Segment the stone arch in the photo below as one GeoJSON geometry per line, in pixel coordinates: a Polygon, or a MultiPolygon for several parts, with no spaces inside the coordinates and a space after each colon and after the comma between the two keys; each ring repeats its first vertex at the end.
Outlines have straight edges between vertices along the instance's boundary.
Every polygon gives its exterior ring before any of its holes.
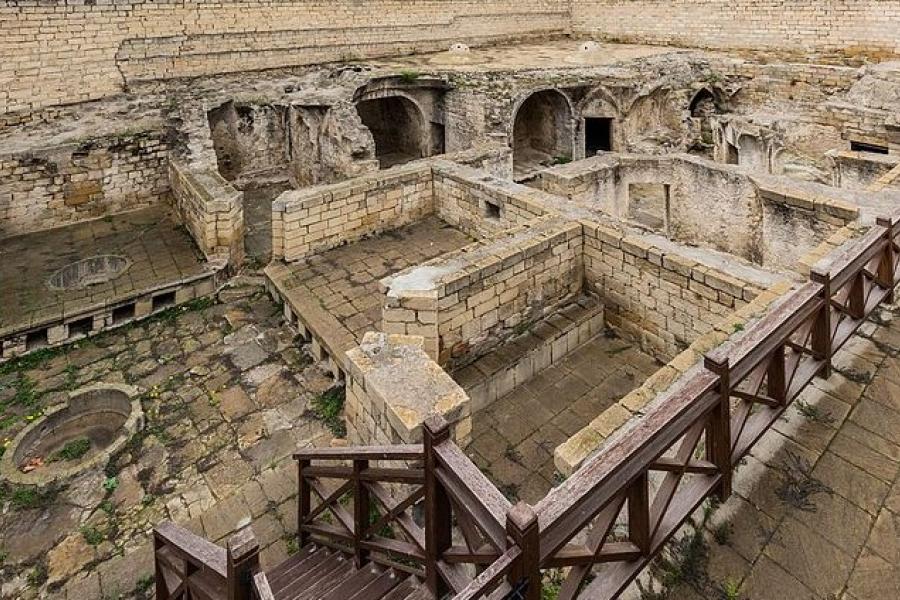
{"type": "Polygon", "coordinates": [[[559,90],[550,88],[532,92],[521,101],[514,110],[511,136],[513,148],[514,167],[518,179],[559,160],[569,160],[573,158],[573,109],[570,99],[559,90]]]}
{"type": "Polygon", "coordinates": [[[702,87],[693,96],[689,104],[689,110],[692,117],[697,118],[706,118],[718,112],[718,101],[715,93],[709,87],[702,87]]]}
{"type": "Polygon", "coordinates": [[[430,140],[423,112],[416,101],[406,95],[394,94],[385,96],[377,95],[356,102],[356,109],[363,123],[373,136],[376,156],[382,168],[393,166],[428,156],[430,140]]]}

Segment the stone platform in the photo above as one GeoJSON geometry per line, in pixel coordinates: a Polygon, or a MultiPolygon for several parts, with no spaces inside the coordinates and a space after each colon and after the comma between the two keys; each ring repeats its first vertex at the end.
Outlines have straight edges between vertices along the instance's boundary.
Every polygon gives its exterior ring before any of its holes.
{"type": "Polygon", "coordinates": [[[86,335],[212,291],[216,288],[216,275],[224,265],[209,264],[199,252],[187,231],[171,218],[161,206],[126,213],[55,229],[0,240],[0,339],[2,346],[0,359],[86,335]],[[128,262],[125,268],[107,281],[101,281],[85,286],[60,289],[47,283],[63,269],[96,256],[122,257],[128,262]]]}
{"type": "Polygon", "coordinates": [[[459,249],[473,242],[471,238],[432,215],[411,225],[334,249],[294,264],[274,263],[266,268],[265,272],[276,294],[284,300],[286,308],[312,336],[315,345],[321,346],[328,355],[341,364],[345,352],[358,345],[366,331],[380,331],[383,297],[378,281],[407,268],[459,249]]]}

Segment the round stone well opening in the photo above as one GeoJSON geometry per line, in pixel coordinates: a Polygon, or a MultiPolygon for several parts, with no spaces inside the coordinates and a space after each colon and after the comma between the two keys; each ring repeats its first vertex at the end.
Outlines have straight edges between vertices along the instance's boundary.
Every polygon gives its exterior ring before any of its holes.
{"type": "Polygon", "coordinates": [[[70,264],[58,270],[49,278],[47,285],[52,289],[60,290],[79,289],[113,280],[123,274],[130,266],[130,261],[126,258],[114,255],[99,255],[80,260],[70,264]]]}
{"type": "Polygon", "coordinates": [[[52,408],[18,434],[0,460],[0,478],[14,483],[28,485],[45,485],[65,480],[91,468],[103,468],[111,456],[120,450],[142,425],[143,415],[136,387],[119,384],[97,384],[71,392],[67,403],[52,408]]]}

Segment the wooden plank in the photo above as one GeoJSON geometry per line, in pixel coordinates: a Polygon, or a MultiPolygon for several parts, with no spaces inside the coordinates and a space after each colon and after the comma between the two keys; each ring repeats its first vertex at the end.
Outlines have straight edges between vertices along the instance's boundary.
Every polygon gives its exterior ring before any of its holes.
{"type": "Polygon", "coordinates": [[[364,446],[329,448],[321,448],[299,451],[293,455],[296,460],[352,460],[356,459],[375,460],[421,460],[423,456],[423,447],[420,443],[413,445],[379,446],[364,446]]]}
{"type": "Polygon", "coordinates": [[[476,525],[485,534],[492,545],[499,550],[506,546],[506,532],[504,522],[498,521],[495,516],[483,502],[476,491],[469,488],[452,472],[443,467],[435,469],[435,476],[454,500],[454,504],[458,510],[465,511],[473,518],[476,525]]]}
{"type": "Polygon", "coordinates": [[[507,512],[511,507],[510,503],[484,474],[462,451],[459,447],[452,443],[444,443],[436,448],[437,458],[444,468],[443,472],[450,478],[467,488],[474,497],[475,501],[492,517],[493,521],[504,526],[507,512]]]}
{"type": "Polygon", "coordinates": [[[715,389],[718,378],[714,373],[698,368],[663,395],[651,406],[646,415],[631,428],[613,437],[597,455],[588,460],[582,468],[550,492],[536,505],[542,532],[542,554],[545,559],[557,551],[580,530],[623,489],[646,471],[647,465],[660,456],[695,422],[708,413],[719,399],[715,389]]]}
{"type": "Polygon", "coordinates": [[[252,583],[257,600],[275,600],[275,597],[268,582],[266,574],[260,571],[253,576],[252,583]]]}
{"type": "Polygon", "coordinates": [[[508,572],[513,568],[515,561],[519,560],[521,553],[520,549],[513,547],[508,550],[487,568],[483,571],[463,589],[459,591],[453,600],[477,600],[503,583],[508,572]]]}
{"type": "Polygon", "coordinates": [[[169,521],[164,521],[154,529],[154,536],[170,547],[182,558],[191,562],[202,570],[217,574],[224,579],[227,575],[227,562],[225,549],[169,521]]]}

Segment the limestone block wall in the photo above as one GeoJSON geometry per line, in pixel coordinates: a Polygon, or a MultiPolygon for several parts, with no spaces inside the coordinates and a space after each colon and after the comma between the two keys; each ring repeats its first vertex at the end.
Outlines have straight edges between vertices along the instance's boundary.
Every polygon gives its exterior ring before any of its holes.
{"type": "Polygon", "coordinates": [[[585,279],[587,287],[598,295],[605,308],[606,321],[640,343],[645,350],[657,356],[674,357],[698,337],[709,332],[723,317],[756,297],[761,290],[758,285],[728,274],[673,251],[656,246],[651,240],[637,234],[625,233],[595,222],[583,222],[585,279]]]}
{"type": "Polygon", "coordinates": [[[347,353],[350,368],[347,379],[345,413],[349,439],[355,444],[380,445],[422,443],[422,425],[429,416],[439,414],[450,424],[453,438],[464,448],[472,439],[471,402],[463,389],[435,362],[422,350],[422,337],[368,332],[358,347],[347,353]]]}
{"type": "Polygon", "coordinates": [[[634,186],[667,186],[666,205],[657,207],[665,214],[663,226],[657,232],[676,242],[698,245],[734,255],[756,264],[778,269],[796,270],[798,257],[859,215],[847,193],[829,186],[799,181],[784,177],[751,174],[745,170],[688,155],[676,155],[665,157],[641,155],[609,155],[594,157],[544,171],[540,176],[540,186],[546,192],[569,199],[570,203],[591,207],[622,220],[633,221],[631,210],[637,190],[634,186]]]}
{"type": "Polygon", "coordinates": [[[846,151],[833,151],[828,153],[832,170],[832,184],[837,187],[853,190],[865,190],[879,179],[900,164],[900,157],[893,155],[886,155],[846,151]]]}
{"type": "Polygon", "coordinates": [[[232,265],[240,265],[244,255],[243,193],[235,189],[212,168],[192,168],[171,160],[169,170],[174,205],[182,222],[207,258],[226,257],[232,265]]]}
{"type": "Polygon", "coordinates": [[[431,170],[430,164],[420,162],[370,174],[342,183],[285,192],[273,204],[273,257],[294,261],[366,236],[393,229],[418,220],[434,211],[431,170]]]}
{"type": "Polygon", "coordinates": [[[146,132],[92,140],[28,152],[15,152],[0,155],[0,237],[47,229],[89,219],[149,206],[165,199],[169,192],[167,172],[167,147],[159,131],[146,132]]]}
{"type": "Polygon", "coordinates": [[[549,215],[503,233],[489,242],[471,246],[404,271],[387,281],[388,298],[384,313],[383,330],[388,333],[415,333],[426,337],[426,350],[442,364],[451,369],[476,359],[515,334],[527,330],[528,326],[580,292],[584,280],[581,227],[578,223],[549,215]]]}
{"type": "Polygon", "coordinates": [[[445,221],[476,238],[488,238],[508,228],[523,224],[547,212],[535,201],[544,196],[541,192],[494,177],[487,177],[472,168],[443,161],[436,161],[434,169],[434,199],[436,212],[445,221]]]}
{"type": "Polygon", "coordinates": [[[900,19],[900,3],[888,0],[572,0],[572,26],[574,32],[609,40],[723,49],[764,49],[782,52],[836,54],[853,57],[865,54],[876,57],[900,56],[900,30],[895,26],[900,19]]]}
{"type": "Polygon", "coordinates": [[[312,64],[345,59],[384,56],[443,49],[460,40],[472,44],[565,32],[569,25],[569,0],[490,0],[486,1],[404,0],[154,0],[77,1],[19,0],[0,5],[0,47],[5,58],[0,67],[0,114],[99,98],[121,91],[127,82],[312,64]]]}
{"type": "Polygon", "coordinates": [[[592,455],[596,452],[631,419],[641,418],[647,405],[668,393],[678,389],[684,382],[689,381],[698,368],[704,355],[727,340],[738,329],[745,328],[749,322],[761,316],[776,300],[791,289],[787,282],[779,282],[764,291],[739,309],[723,317],[713,329],[694,340],[688,347],[673,358],[639,387],[633,390],[600,414],[587,425],[558,446],[554,452],[554,463],[558,471],[565,476],[571,475],[592,455]]]}

